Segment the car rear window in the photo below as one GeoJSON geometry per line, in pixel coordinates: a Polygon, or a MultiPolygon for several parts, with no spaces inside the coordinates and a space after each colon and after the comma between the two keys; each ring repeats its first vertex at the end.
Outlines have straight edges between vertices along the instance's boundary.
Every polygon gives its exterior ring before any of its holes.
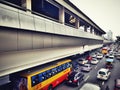
{"type": "Polygon", "coordinates": [[[105,75],[105,72],[101,71],[99,71],[99,74],[105,75]]]}

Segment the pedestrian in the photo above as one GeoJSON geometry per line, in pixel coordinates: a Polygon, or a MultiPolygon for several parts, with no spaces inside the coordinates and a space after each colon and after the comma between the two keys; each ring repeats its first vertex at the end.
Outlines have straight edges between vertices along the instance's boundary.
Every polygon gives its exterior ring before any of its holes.
{"type": "Polygon", "coordinates": [[[110,90],[108,84],[105,89],[106,90],[110,90]]]}

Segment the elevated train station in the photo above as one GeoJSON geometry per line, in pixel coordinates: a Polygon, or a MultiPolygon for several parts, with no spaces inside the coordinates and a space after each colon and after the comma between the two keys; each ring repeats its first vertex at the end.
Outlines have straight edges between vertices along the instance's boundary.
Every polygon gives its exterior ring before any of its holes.
{"type": "Polygon", "coordinates": [[[30,68],[44,64],[50,62],[63,58],[77,54],[81,54],[87,51],[88,51],[102,47],[104,43],[104,40],[102,36],[106,32],[103,30],[86,15],[80,10],[72,3],[68,0],[0,0],[0,82],[1,80],[0,85],[1,85],[9,81],[9,74],[21,71],[30,68]],[[6,78],[6,82],[4,82],[5,80],[6,78]]]}

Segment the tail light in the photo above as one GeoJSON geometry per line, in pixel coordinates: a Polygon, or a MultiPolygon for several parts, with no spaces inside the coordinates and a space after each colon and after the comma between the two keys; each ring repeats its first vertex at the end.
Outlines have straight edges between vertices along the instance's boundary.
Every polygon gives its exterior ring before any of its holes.
{"type": "Polygon", "coordinates": [[[79,80],[73,80],[73,82],[77,82],[79,80]]]}

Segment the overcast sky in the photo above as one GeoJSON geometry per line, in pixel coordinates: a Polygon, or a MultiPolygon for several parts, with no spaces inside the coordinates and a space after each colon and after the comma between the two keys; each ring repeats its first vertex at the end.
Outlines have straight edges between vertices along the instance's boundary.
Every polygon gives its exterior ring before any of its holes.
{"type": "Polygon", "coordinates": [[[106,32],[110,30],[113,32],[113,37],[115,40],[116,36],[120,36],[120,0],[69,0],[76,6],[84,13],[93,21],[101,28],[106,32]]]}

